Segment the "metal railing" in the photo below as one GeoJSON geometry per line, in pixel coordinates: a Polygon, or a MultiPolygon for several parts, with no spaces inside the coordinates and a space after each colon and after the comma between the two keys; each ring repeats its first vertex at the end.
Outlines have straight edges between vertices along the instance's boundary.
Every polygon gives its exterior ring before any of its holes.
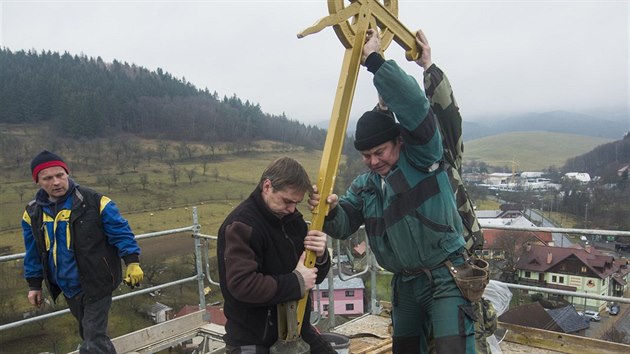
{"type": "MultiPolygon", "coordinates": [[[[199,309],[205,309],[204,280],[203,268],[201,263],[202,255],[202,248],[208,249],[202,239],[200,232],[200,225],[198,221],[197,207],[192,207],[192,224],[191,226],[137,235],[134,237],[138,240],[158,237],[176,234],[184,232],[191,232],[194,239],[194,249],[196,261],[196,274],[190,277],[176,280],[171,282],[140,289],[113,297],[112,300],[117,301],[144,294],[150,293],[155,291],[193,281],[197,281],[199,294],[199,309]]],[[[70,313],[69,309],[60,310],[35,316],[6,324],[0,325],[0,332],[9,329],[63,315],[70,313]]],[[[0,257],[0,262],[23,259],[26,253],[19,253],[0,257]]],[[[208,253],[206,250],[206,258],[208,253]]]]}
{"type": "MultiPolygon", "coordinates": [[[[138,240],[158,237],[185,232],[191,232],[194,239],[195,267],[197,273],[193,276],[137,290],[113,297],[113,301],[121,300],[189,282],[197,281],[199,296],[199,309],[205,309],[205,281],[214,285],[219,285],[217,281],[213,280],[210,275],[209,242],[218,240],[216,236],[201,234],[198,219],[197,207],[192,207],[192,226],[185,227],[137,235],[138,240]]],[[[538,231],[575,234],[593,234],[630,237],[630,231],[621,231],[541,227],[520,227],[497,225],[483,227],[486,229],[497,229],[511,231],[538,231]]],[[[623,303],[630,303],[630,298],[607,296],[531,286],[508,283],[503,283],[509,288],[590,299],[623,303]]],[[[342,280],[347,280],[365,275],[369,271],[371,278],[371,284],[376,284],[376,275],[384,270],[379,267],[369,249],[369,245],[366,244],[366,268],[355,272],[351,275],[345,275],[340,271],[341,263],[337,262],[337,268],[339,276],[342,280]]],[[[62,315],[69,313],[69,309],[65,309],[1,325],[0,332],[12,328],[62,315]]],[[[371,298],[369,311],[374,315],[378,312],[378,301],[376,293],[376,286],[372,286],[370,297],[371,298]]],[[[0,262],[23,259],[25,253],[0,256],[0,262]]],[[[329,294],[334,294],[334,288],[331,271],[329,275],[329,294]]],[[[340,241],[336,240],[337,260],[341,256],[340,241]]],[[[334,308],[334,296],[329,297],[330,307],[334,308]]],[[[329,324],[334,329],[334,319],[329,324]]],[[[363,235],[363,239],[367,243],[368,238],[363,235]]],[[[363,227],[359,230],[363,232],[363,227]]]]}

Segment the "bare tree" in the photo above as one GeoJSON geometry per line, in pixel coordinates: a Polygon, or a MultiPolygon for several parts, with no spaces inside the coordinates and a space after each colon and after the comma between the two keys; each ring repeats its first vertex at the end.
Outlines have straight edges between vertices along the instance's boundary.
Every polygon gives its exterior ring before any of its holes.
{"type": "Polygon", "coordinates": [[[146,190],[146,188],[149,183],[149,179],[147,174],[145,173],[143,173],[139,175],[139,182],[141,185],[143,190],[146,190]]]}
{"type": "Polygon", "coordinates": [[[109,193],[111,192],[111,188],[117,184],[118,182],[118,178],[114,176],[110,175],[102,175],[97,178],[97,183],[106,185],[109,193]]]}
{"type": "Polygon", "coordinates": [[[178,181],[181,174],[181,170],[174,166],[169,169],[169,173],[172,180],[175,186],[177,185],[177,181],[178,181]]]}
{"type": "Polygon", "coordinates": [[[149,148],[145,150],[143,155],[145,160],[146,160],[148,165],[150,166],[151,165],[151,161],[156,155],[157,157],[157,152],[156,150],[152,148],[149,148]]]}
{"type": "Polygon", "coordinates": [[[124,153],[124,140],[122,137],[116,136],[117,137],[113,137],[108,140],[109,149],[114,158],[114,159],[117,163],[123,155],[124,153]]]}
{"type": "Polygon", "coordinates": [[[184,141],[182,141],[176,148],[179,158],[182,159],[186,158],[191,159],[194,155],[196,151],[196,148],[192,145],[189,144],[184,141]]]}
{"type": "Polygon", "coordinates": [[[218,181],[219,173],[219,171],[217,167],[214,167],[212,176],[214,177],[216,183],[218,181]]]}
{"type": "Polygon", "coordinates": [[[202,166],[202,171],[203,171],[202,175],[205,176],[209,166],[210,162],[210,159],[207,155],[203,157],[202,166]]]}
{"type": "Polygon", "coordinates": [[[169,144],[165,141],[160,141],[157,146],[157,150],[156,150],[158,157],[161,162],[168,157],[169,148],[169,144]]]}
{"type": "Polygon", "coordinates": [[[127,192],[136,184],[135,179],[130,176],[131,175],[125,174],[120,177],[120,184],[124,191],[127,192]]]}
{"type": "Polygon", "coordinates": [[[189,180],[189,184],[192,184],[192,181],[195,175],[196,175],[196,170],[195,172],[194,166],[193,168],[185,170],[187,176],[189,180]]]}
{"type": "Polygon", "coordinates": [[[496,249],[501,251],[503,255],[503,260],[497,266],[502,273],[502,280],[511,281],[515,279],[516,269],[516,264],[523,252],[524,246],[531,238],[528,236],[526,232],[520,231],[503,231],[497,235],[496,245],[496,249]]]}
{"type": "Polygon", "coordinates": [[[21,185],[19,186],[14,186],[13,188],[17,194],[18,194],[20,198],[20,202],[24,201],[23,200],[23,197],[27,189],[25,186],[21,185]]]}
{"type": "Polygon", "coordinates": [[[145,281],[149,284],[154,284],[158,279],[160,274],[164,272],[168,267],[167,265],[163,263],[161,259],[155,257],[149,259],[143,258],[142,268],[144,272],[144,277],[145,281]]]}
{"type": "Polygon", "coordinates": [[[208,141],[206,144],[206,148],[214,157],[215,153],[215,143],[211,141],[208,141]]]}

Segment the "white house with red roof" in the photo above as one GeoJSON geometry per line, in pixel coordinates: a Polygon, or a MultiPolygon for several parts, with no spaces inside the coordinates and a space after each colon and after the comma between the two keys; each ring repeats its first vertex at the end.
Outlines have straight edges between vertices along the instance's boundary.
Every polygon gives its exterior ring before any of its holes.
{"type": "MultiPolygon", "coordinates": [[[[603,254],[589,245],[585,249],[577,248],[564,248],[532,244],[525,247],[518,260],[516,266],[519,284],[578,292],[604,296],[618,296],[625,291],[629,269],[627,260],[619,261],[612,256],[603,254]]],[[[568,297],[564,299],[572,303],[600,311],[606,308],[606,301],[602,300],[575,298],[568,297]]]]}

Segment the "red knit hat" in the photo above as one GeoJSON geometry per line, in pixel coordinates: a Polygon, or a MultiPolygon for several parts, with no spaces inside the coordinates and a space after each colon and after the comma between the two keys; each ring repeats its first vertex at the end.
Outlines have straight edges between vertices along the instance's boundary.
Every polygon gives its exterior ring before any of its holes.
{"type": "Polygon", "coordinates": [[[46,150],[45,150],[40,153],[32,160],[31,164],[31,168],[33,180],[37,183],[38,181],[38,173],[42,170],[51,167],[57,166],[62,167],[69,174],[69,168],[65,163],[62,158],[57,155],[46,150]]]}

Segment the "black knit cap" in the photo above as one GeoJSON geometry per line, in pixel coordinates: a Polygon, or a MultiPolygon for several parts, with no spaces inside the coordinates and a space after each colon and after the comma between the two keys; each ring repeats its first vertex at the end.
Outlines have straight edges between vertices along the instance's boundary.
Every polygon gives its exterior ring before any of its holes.
{"type": "Polygon", "coordinates": [[[64,168],[67,174],[69,171],[68,167],[65,163],[62,158],[57,155],[46,150],[44,150],[34,157],[31,163],[31,170],[33,179],[37,184],[38,180],[38,173],[42,170],[51,167],[58,166],[64,168]]]}
{"type": "Polygon", "coordinates": [[[378,111],[369,111],[364,113],[358,121],[356,127],[354,146],[358,151],[368,150],[393,139],[400,135],[400,131],[399,124],[395,122],[394,116],[378,111]]]}

